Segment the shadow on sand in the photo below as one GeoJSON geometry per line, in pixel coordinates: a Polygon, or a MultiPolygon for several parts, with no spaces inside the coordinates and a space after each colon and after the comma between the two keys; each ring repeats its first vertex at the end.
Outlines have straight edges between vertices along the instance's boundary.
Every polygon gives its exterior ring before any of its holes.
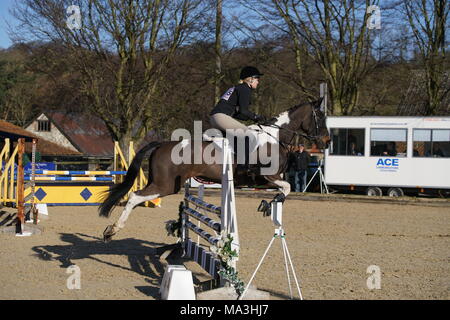
{"type": "Polygon", "coordinates": [[[58,261],[61,263],[60,268],[66,268],[75,264],[74,260],[79,260],[88,259],[113,267],[121,269],[125,271],[131,271],[146,277],[146,281],[150,285],[135,287],[141,292],[156,299],[159,299],[159,289],[164,272],[165,265],[159,258],[157,249],[168,244],[151,242],[132,238],[114,240],[105,244],[101,238],[79,233],[72,234],[66,233],[60,233],[60,239],[68,244],[58,245],[52,245],[36,246],[31,249],[36,253],[34,255],[40,259],[50,261],[58,261]],[[105,255],[127,256],[130,266],[126,266],[103,260],[98,256],[105,255]]]}
{"type": "MultiPolygon", "coordinates": [[[[75,260],[81,260],[88,259],[116,268],[130,272],[134,272],[145,277],[149,286],[136,286],[135,288],[142,293],[155,299],[160,299],[159,290],[166,264],[182,264],[188,259],[180,258],[168,258],[165,262],[160,259],[161,248],[168,245],[165,243],[159,243],[131,238],[114,240],[105,244],[101,238],[79,233],[72,234],[68,233],[61,233],[59,238],[67,244],[60,245],[52,245],[36,246],[32,248],[35,256],[42,260],[51,261],[60,261],[60,268],[67,268],[72,265],[76,264],[75,260]],[[129,262],[129,266],[122,265],[103,260],[99,256],[104,255],[126,256],[129,262]]],[[[289,299],[286,293],[269,290],[264,289],[278,299],[289,299]]],[[[199,284],[196,280],[198,275],[193,271],[194,284],[199,284]]]]}

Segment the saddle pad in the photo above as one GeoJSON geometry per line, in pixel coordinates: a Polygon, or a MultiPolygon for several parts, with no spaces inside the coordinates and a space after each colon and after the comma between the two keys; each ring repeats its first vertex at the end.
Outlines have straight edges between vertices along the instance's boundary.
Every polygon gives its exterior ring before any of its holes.
{"type": "MultiPolygon", "coordinates": [[[[278,137],[278,133],[280,129],[267,126],[252,125],[247,127],[252,130],[256,136],[257,142],[257,149],[267,143],[274,144],[279,144],[278,137]]],[[[211,137],[206,134],[203,134],[204,141],[209,141],[213,142],[214,146],[215,146],[216,150],[221,151],[222,149],[222,138],[215,137],[211,137]]],[[[233,155],[235,152],[233,149],[232,151],[233,155]]]]}

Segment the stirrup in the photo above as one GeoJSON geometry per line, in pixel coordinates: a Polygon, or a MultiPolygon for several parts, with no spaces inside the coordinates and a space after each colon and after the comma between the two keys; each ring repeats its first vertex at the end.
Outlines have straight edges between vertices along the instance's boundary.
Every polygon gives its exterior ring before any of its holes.
{"type": "Polygon", "coordinates": [[[246,175],[254,178],[256,176],[260,174],[260,167],[254,164],[238,164],[236,168],[236,174],[244,174],[246,175]]]}
{"type": "Polygon", "coordinates": [[[248,173],[248,169],[247,165],[242,164],[238,164],[236,167],[236,175],[245,175],[243,174],[247,175],[248,173]]]}
{"type": "Polygon", "coordinates": [[[259,166],[256,164],[251,164],[249,165],[248,165],[247,169],[249,174],[261,175],[260,174],[260,166],[259,166]]]}

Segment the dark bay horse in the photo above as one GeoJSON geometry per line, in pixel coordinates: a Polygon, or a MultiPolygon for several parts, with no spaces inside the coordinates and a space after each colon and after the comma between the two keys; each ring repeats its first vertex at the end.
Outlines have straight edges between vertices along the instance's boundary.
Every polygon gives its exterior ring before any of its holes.
{"type": "MultiPolygon", "coordinates": [[[[131,193],[123,211],[117,222],[107,227],[104,232],[104,240],[109,241],[119,230],[123,228],[127,219],[133,208],[141,203],[169,195],[178,193],[186,180],[192,177],[200,177],[204,180],[221,183],[222,174],[222,164],[190,163],[175,164],[171,158],[173,148],[179,147],[181,141],[172,141],[168,142],[152,142],[142,148],[135,156],[122,183],[114,185],[108,193],[106,198],[99,208],[99,216],[108,217],[113,209],[132,187],[140,169],[143,159],[149,154],[149,162],[148,185],[143,189],[131,193]]],[[[279,145],[278,152],[278,166],[273,174],[252,176],[236,170],[237,166],[236,156],[233,163],[234,181],[234,186],[265,185],[278,188],[281,192],[274,197],[273,201],[283,201],[290,192],[290,184],[281,177],[287,166],[289,151],[288,147],[297,135],[302,136],[315,142],[319,148],[327,148],[330,140],[325,121],[325,115],[320,109],[320,101],[298,105],[273,118],[268,126],[260,125],[248,126],[267,135],[279,145]]],[[[213,142],[203,141],[199,144],[201,150],[196,150],[202,152],[213,142]]],[[[269,204],[263,200],[261,212],[269,210],[269,204]]],[[[196,151],[192,149],[192,158],[196,151]]]]}

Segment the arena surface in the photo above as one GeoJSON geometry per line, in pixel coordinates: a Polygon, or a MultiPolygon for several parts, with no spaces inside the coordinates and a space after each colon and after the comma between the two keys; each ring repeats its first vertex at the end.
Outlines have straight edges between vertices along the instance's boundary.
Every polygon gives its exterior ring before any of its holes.
{"type": "MultiPolygon", "coordinates": [[[[287,243],[306,299],[450,299],[450,208],[387,204],[323,201],[291,200],[285,203],[283,220],[287,236],[287,243]],[[377,265],[381,271],[381,289],[369,290],[367,286],[367,267],[377,265]]],[[[0,234],[0,299],[159,299],[158,291],[165,267],[153,253],[155,248],[176,242],[175,238],[166,235],[164,221],[178,219],[178,207],[183,195],[177,194],[163,199],[162,208],[136,208],[132,213],[125,228],[107,245],[101,241],[102,230],[117,219],[122,208],[116,208],[110,219],[99,218],[95,207],[49,207],[49,219],[41,221],[42,234],[20,238],[7,234],[0,234]],[[67,268],[75,263],[81,270],[81,289],[67,289],[67,280],[71,275],[67,268]]],[[[274,227],[269,219],[255,211],[261,199],[237,197],[238,222],[241,242],[241,252],[238,269],[241,280],[248,281],[273,234],[274,227]]],[[[287,299],[289,294],[280,242],[276,241],[253,283],[260,289],[268,291],[277,299],[287,299]]],[[[215,196],[204,199],[220,206],[220,197],[215,196]]],[[[3,216],[15,210],[3,207],[3,216]]]]}

